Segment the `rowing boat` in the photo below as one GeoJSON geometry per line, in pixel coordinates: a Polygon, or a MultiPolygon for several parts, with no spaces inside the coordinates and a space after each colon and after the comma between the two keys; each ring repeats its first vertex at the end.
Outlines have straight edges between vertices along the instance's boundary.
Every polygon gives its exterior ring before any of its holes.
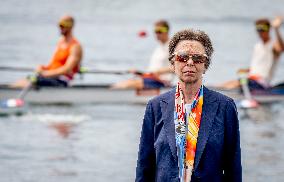
{"type": "MultiPolygon", "coordinates": [[[[76,85],[73,85],[69,87],[43,87],[39,89],[32,88],[26,95],[24,99],[26,103],[37,104],[87,104],[85,103],[91,104],[95,103],[96,104],[109,104],[107,103],[116,104],[144,104],[151,98],[161,93],[166,92],[169,88],[158,90],[159,89],[144,90],[140,90],[126,89],[128,90],[111,89],[109,85],[85,85],[80,84],[76,85]]],[[[21,91],[21,89],[10,88],[6,85],[0,85],[0,100],[6,100],[10,98],[15,98],[21,91]]]]}
{"type": "MultiPolygon", "coordinates": [[[[159,90],[155,89],[147,90],[135,90],[131,89],[123,90],[110,89],[109,85],[99,85],[77,84],[66,88],[60,87],[45,87],[38,89],[33,89],[28,92],[24,99],[26,103],[27,102],[33,104],[84,104],[88,103],[103,104],[145,104],[150,99],[157,95],[165,92],[171,89],[170,88],[166,88],[159,90]]],[[[284,88],[279,88],[268,92],[252,92],[252,96],[257,102],[262,103],[270,103],[280,101],[284,101],[284,88]]],[[[15,98],[21,91],[21,89],[16,89],[10,88],[6,85],[0,85],[0,100],[3,100],[11,98],[15,98]]],[[[222,90],[214,88],[210,88],[222,93],[232,98],[237,101],[245,99],[244,95],[240,91],[236,89],[232,90],[222,90]]]]}
{"type": "MultiPolygon", "coordinates": [[[[251,92],[251,96],[253,100],[257,101],[258,103],[263,104],[279,102],[284,101],[284,89],[272,89],[274,90],[262,91],[255,91],[251,92]]],[[[233,89],[225,90],[213,88],[210,89],[217,91],[234,99],[236,102],[241,101],[247,99],[244,94],[239,90],[241,89],[233,89]]]]}

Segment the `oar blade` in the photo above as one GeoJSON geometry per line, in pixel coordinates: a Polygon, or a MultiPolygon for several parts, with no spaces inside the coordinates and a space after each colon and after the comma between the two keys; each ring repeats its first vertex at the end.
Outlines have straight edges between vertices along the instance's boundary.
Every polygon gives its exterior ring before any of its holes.
{"type": "Polygon", "coordinates": [[[243,99],[245,100],[241,100],[238,104],[240,108],[248,109],[252,108],[256,108],[260,105],[259,104],[256,100],[250,99],[243,99]]]}
{"type": "Polygon", "coordinates": [[[8,100],[4,100],[0,101],[0,116],[13,115],[20,115],[24,113],[25,111],[25,104],[24,100],[20,99],[6,99],[8,100]]]}

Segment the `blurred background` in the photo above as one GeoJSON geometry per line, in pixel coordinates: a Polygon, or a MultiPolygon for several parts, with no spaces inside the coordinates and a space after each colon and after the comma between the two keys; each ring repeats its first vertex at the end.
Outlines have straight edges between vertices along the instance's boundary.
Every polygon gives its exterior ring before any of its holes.
{"type": "MultiPolygon", "coordinates": [[[[279,0],[229,0],[200,0],[196,1],[182,0],[144,0],[139,1],[121,0],[117,1],[103,0],[0,0],[0,66],[34,66],[47,63],[51,57],[54,50],[60,34],[57,25],[58,19],[64,14],[72,14],[75,18],[74,36],[82,43],[84,51],[83,66],[107,70],[125,70],[131,68],[145,69],[148,64],[151,54],[157,43],[154,36],[153,23],[159,19],[165,19],[169,21],[171,28],[170,35],[183,28],[194,28],[203,30],[208,33],[212,40],[215,50],[213,57],[212,64],[205,77],[205,84],[213,84],[236,78],[236,72],[239,68],[248,67],[250,62],[251,52],[254,44],[258,39],[253,22],[260,17],[266,17],[272,19],[277,15],[284,16],[283,1],[279,0]],[[146,31],[146,37],[142,38],[138,34],[142,31],[146,31]]],[[[101,181],[116,181],[121,182],[134,181],[138,146],[145,105],[138,105],[84,104],[80,105],[51,105],[29,106],[27,113],[21,116],[0,117],[0,168],[1,182],[18,182],[101,181]]],[[[254,182],[275,181],[279,182],[284,181],[284,142],[283,103],[277,103],[262,106],[254,110],[245,110],[239,109],[243,172],[243,181],[254,182]]],[[[78,79],[74,82],[85,83],[112,83],[132,77],[129,75],[84,75],[84,79],[78,79]]],[[[27,73],[0,71],[0,83],[10,83],[26,76],[27,73]]],[[[282,56],[273,83],[283,81],[284,61],[282,56]]],[[[284,36],[283,26],[281,31],[284,36]]]]}

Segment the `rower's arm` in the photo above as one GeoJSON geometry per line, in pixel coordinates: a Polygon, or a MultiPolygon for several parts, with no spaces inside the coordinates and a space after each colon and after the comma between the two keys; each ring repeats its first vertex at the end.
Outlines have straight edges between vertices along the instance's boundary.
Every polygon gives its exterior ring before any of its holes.
{"type": "Polygon", "coordinates": [[[71,48],[70,53],[70,55],[67,60],[65,64],[63,66],[53,70],[42,71],[40,74],[44,77],[56,77],[62,75],[67,74],[71,72],[75,66],[79,65],[82,58],[82,49],[80,45],[75,45],[71,48]]]}
{"type": "Polygon", "coordinates": [[[278,60],[277,59],[284,50],[284,44],[283,39],[280,33],[280,30],[279,30],[282,23],[282,19],[280,17],[276,17],[272,23],[272,25],[275,29],[276,37],[276,41],[273,48],[275,57],[276,59],[274,60],[278,60]]]}
{"type": "Polygon", "coordinates": [[[47,65],[39,65],[37,68],[37,72],[39,72],[45,70],[49,70],[50,68],[54,63],[53,64],[54,58],[54,57],[59,46],[57,45],[55,50],[53,54],[53,56],[50,60],[47,65]]]}

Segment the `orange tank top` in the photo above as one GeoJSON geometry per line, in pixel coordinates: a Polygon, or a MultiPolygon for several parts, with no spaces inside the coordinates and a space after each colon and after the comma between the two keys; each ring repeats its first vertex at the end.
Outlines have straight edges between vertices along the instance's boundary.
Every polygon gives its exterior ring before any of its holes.
{"type": "MultiPolygon", "coordinates": [[[[49,64],[45,69],[49,70],[53,70],[63,66],[66,62],[70,54],[70,52],[71,48],[75,45],[77,45],[80,43],[75,39],[73,38],[67,46],[62,46],[62,41],[59,41],[59,44],[58,42],[56,50],[49,64]]],[[[81,65],[78,65],[74,67],[71,73],[69,73],[65,74],[66,77],[71,80],[75,74],[79,71],[79,66],[81,65]]]]}

